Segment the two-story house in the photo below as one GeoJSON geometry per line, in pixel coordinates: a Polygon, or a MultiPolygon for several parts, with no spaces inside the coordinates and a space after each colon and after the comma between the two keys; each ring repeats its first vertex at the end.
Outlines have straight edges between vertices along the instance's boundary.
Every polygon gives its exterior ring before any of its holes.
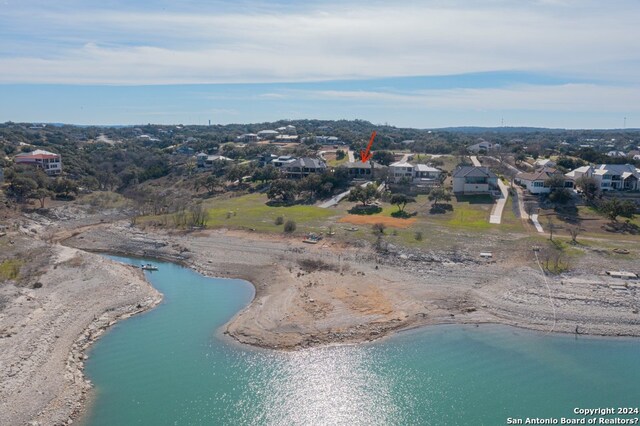
{"type": "Polygon", "coordinates": [[[598,166],[584,166],[571,171],[564,176],[575,184],[581,176],[593,177],[598,184],[601,191],[631,190],[630,191],[640,190],[640,170],[633,165],[629,164],[602,164],[598,166]]]}
{"type": "Polygon", "coordinates": [[[488,167],[472,166],[463,166],[456,169],[452,174],[453,186],[453,192],[456,194],[463,194],[467,195],[476,194],[491,194],[500,190],[497,183],[498,177],[488,167]]]}
{"type": "Polygon", "coordinates": [[[51,176],[60,175],[62,171],[62,166],[61,155],[43,150],[37,150],[27,153],[22,153],[15,156],[15,164],[22,164],[31,165],[43,169],[47,175],[51,176]]]}
{"type": "Polygon", "coordinates": [[[327,166],[322,160],[305,157],[301,157],[282,166],[282,170],[288,178],[301,178],[316,173],[322,173],[326,170],[327,166]]]}
{"type": "Polygon", "coordinates": [[[404,161],[400,161],[391,164],[389,167],[389,179],[394,183],[400,183],[405,182],[411,185],[422,185],[431,186],[436,185],[440,182],[441,170],[425,164],[414,164],[404,161]]]}
{"type": "Polygon", "coordinates": [[[349,162],[344,165],[349,170],[349,175],[352,179],[359,180],[369,180],[375,178],[377,170],[384,170],[388,168],[388,167],[374,161],[369,161],[365,162],[359,161],[349,162]]]}

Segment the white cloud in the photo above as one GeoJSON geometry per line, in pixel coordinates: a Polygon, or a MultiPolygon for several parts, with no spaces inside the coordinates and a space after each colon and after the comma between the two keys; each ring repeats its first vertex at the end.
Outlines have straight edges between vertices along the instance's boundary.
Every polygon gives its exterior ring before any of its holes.
{"type": "Polygon", "coordinates": [[[368,6],[358,3],[315,5],[306,10],[294,9],[239,14],[230,12],[194,14],[157,12],[117,12],[106,10],[69,10],[64,13],[34,10],[29,15],[8,13],[6,20],[16,35],[11,42],[28,47],[24,56],[0,54],[0,83],[29,82],[121,84],[211,83],[299,81],[418,75],[440,75],[501,70],[519,70],[637,81],[636,68],[625,64],[640,61],[636,40],[640,39],[640,27],[636,24],[640,5],[636,2],[619,1],[605,2],[565,0],[498,1],[425,2],[417,5],[379,4],[368,6]],[[32,37],[42,39],[42,48],[34,50],[32,37]]]}
{"type": "Polygon", "coordinates": [[[295,93],[302,98],[327,100],[380,102],[393,107],[404,107],[454,111],[474,110],[479,111],[512,110],[570,112],[640,112],[640,105],[637,101],[640,97],[640,86],[627,87],[611,86],[600,86],[589,84],[567,84],[563,85],[523,85],[506,88],[428,90],[411,93],[401,93],[366,91],[299,91],[295,93]]]}

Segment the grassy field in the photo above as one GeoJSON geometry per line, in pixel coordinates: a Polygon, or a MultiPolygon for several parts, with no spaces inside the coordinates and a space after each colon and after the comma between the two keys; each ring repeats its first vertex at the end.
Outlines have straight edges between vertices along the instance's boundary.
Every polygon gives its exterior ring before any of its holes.
{"type": "Polygon", "coordinates": [[[318,232],[325,229],[326,225],[332,223],[328,219],[336,215],[332,210],[305,205],[297,205],[285,207],[274,207],[266,205],[267,199],[264,194],[252,194],[226,199],[214,199],[206,203],[209,213],[208,228],[230,227],[234,228],[253,229],[264,232],[283,232],[283,225],[275,225],[276,218],[281,216],[285,222],[289,220],[296,221],[297,231],[312,232],[318,232]]]}

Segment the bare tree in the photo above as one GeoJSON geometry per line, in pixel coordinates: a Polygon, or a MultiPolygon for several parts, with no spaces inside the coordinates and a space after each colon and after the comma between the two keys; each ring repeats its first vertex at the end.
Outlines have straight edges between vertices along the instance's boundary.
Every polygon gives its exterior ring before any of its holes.
{"type": "Polygon", "coordinates": [[[571,240],[572,244],[577,244],[577,238],[581,231],[580,227],[578,226],[573,226],[568,229],[568,231],[571,237],[571,240]]]}

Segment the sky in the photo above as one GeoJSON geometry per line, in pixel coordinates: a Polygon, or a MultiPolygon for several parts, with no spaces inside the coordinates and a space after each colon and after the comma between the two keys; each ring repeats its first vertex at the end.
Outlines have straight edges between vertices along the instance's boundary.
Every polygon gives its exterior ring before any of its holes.
{"type": "Polygon", "coordinates": [[[317,1],[115,0],[0,0],[0,121],[57,122],[76,124],[208,124],[263,122],[284,119],[360,119],[404,127],[431,128],[454,126],[527,126],[563,128],[605,128],[640,127],[640,2],[636,0],[435,0],[393,2],[370,0],[317,1]]]}

